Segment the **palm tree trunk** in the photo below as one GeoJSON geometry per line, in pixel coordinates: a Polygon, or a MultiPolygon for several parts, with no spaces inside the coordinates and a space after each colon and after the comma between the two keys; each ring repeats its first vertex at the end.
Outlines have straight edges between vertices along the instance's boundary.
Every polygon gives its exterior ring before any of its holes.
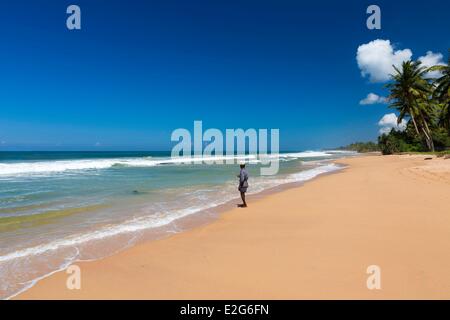
{"type": "Polygon", "coordinates": [[[433,142],[429,135],[427,133],[424,127],[422,127],[422,133],[423,131],[425,137],[425,141],[427,145],[428,150],[434,152],[434,147],[433,142]]]}
{"type": "MultiPolygon", "coordinates": [[[[429,150],[433,152],[434,152],[434,144],[432,140],[431,133],[429,134],[428,135],[427,131],[430,132],[426,121],[422,116],[422,121],[423,123],[421,126],[420,126],[425,136],[425,141],[429,150]],[[428,130],[425,130],[424,126],[423,128],[423,124],[427,127],[425,128],[428,130]]],[[[421,135],[416,122],[413,112],[410,112],[411,118],[413,121],[413,122],[416,132],[420,138],[421,135]]],[[[417,106],[417,101],[416,104],[417,106]]]]}
{"type": "Polygon", "coordinates": [[[418,136],[419,138],[420,136],[421,135],[416,122],[415,119],[415,118],[412,112],[410,112],[411,118],[413,122],[415,129],[416,132],[418,136]]]}
{"type": "Polygon", "coordinates": [[[429,149],[433,152],[435,151],[434,148],[434,143],[432,137],[431,130],[430,130],[428,125],[425,119],[423,119],[423,120],[426,130],[425,129],[423,130],[427,140],[428,140],[429,149]]]}

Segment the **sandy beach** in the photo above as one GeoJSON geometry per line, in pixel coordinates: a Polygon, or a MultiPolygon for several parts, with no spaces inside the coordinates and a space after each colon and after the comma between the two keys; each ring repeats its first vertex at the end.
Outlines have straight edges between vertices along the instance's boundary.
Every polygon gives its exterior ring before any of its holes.
{"type": "Polygon", "coordinates": [[[431,160],[425,160],[423,155],[402,156],[368,156],[338,160],[349,167],[336,173],[321,176],[301,186],[270,195],[249,203],[246,209],[238,208],[225,212],[216,221],[164,239],[147,242],[98,261],[76,263],[81,269],[81,290],[70,290],[66,288],[67,275],[63,270],[42,280],[29,290],[16,297],[20,299],[420,299],[450,299],[450,161],[435,157],[431,160]],[[367,267],[375,264],[381,269],[381,290],[369,290],[366,285],[367,267]]]}

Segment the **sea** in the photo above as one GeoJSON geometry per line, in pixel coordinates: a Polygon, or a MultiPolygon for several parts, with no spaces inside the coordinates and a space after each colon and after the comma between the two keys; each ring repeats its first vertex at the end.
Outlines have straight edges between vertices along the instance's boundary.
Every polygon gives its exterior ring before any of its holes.
{"type": "Polygon", "coordinates": [[[76,262],[100,259],[143,241],[164,237],[184,230],[198,221],[209,221],[216,218],[222,206],[239,204],[239,194],[237,190],[239,163],[246,160],[250,177],[248,195],[256,195],[287,184],[300,184],[319,175],[339,170],[343,167],[335,164],[331,160],[355,155],[355,152],[336,150],[323,151],[283,152],[279,154],[279,170],[276,175],[264,176],[260,174],[262,165],[256,156],[233,156],[232,164],[209,164],[196,157],[195,162],[185,163],[170,157],[170,152],[0,152],[0,299],[8,299],[31,287],[39,280],[76,262]]]}

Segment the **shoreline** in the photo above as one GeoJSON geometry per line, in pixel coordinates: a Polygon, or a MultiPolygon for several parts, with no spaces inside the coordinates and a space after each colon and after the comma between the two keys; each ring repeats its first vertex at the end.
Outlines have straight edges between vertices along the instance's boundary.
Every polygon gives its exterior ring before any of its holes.
{"type": "MultiPolygon", "coordinates": [[[[111,256],[91,262],[77,262],[82,271],[82,290],[71,290],[65,289],[65,280],[68,275],[60,271],[40,281],[33,287],[15,297],[17,299],[45,299],[49,298],[74,299],[85,298],[89,299],[106,298],[144,299],[251,298],[296,298],[412,298],[422,296],[416,289],[411,297],[397,286],[396,291],[384,293],[370,291],[364,288],[366,274],[361,265],[357,274],[347,274],[349,261],[361,259],[358,255],[352,257],[352,253],[335,246],[343,241],[342,236],[351,236],[363,243],[368,240],[368,235],[352,228],[343,233],[338,233],[326,218],[338,225],[343,223],[332,213],[343,214],[347,211],[351,211],[353,219],[362,219],[355,213],[351,201],[341,201],[334,195],[327,193],[327,189],[348,197],[339,187],[340,183],[356,192],[367,187],[380,192],[379,175],[374,176],[367,166],[374,170],[384,165],[384,177],[389,181],[393,172],[409,181],[408,189],[422,188],[411,181],[410,166],[424,164],[423,158],[395,156],[389,157],[364,156],[333,161],[351,166],[347,169],[321,175],[298,186],[253,199],[249,208],[225,210],[215,221],[159,240],[142,243],[111,256]],[[327,293],[325,287],[334,288],[333,270],[341,270],[345,275],[344,279],[354,279],[351,290],[331,290],[327,293]],[[351,184],[344,180],[364,179],[364,175],[372,176],[365,185],[351,184]],[[323,211],[321,200],[336,202],[323,211]],[[330,268],[322,262],[332,259],[335,267],[330,268]],[[296,266],[303,273],[297,276],[290,265],[296,266]],[[330,237],[339,236],[330,243],[326,239],[327,233],[330,237]],[[349,258],[337,259],[336,251],[349,258]],[[296,253],[296,247],[304,248],[304,253],[296,253]],[[316,201],[295,201],[306,197],[316,201]],[[112,279],[119,283],[108,283],[107,278],[112,279]],[[294,214],[297,210],[305,214],[298,216],[294,214]],[[224,258],[231,255],[234,262],[224,258]],[[329,254],[320,255],[321,250],[329,254]],[[288,285],[287,279],[295,283],[288,285]],[[324,286],[325,280],[332,282],[324,286]],[[317,211],[314,216],[309,211],[317,211]],[[255,280],[255,274],[261,277],[255,280]],[[262,281],[269,282],[265,286],[262,281]]],[[[421,177],[427,189],[431,186],[436,193],[435,183],[447,185],[444,167],[444,182],[431,179],[421,172],[421,177]]],[[[368,228],[369,235],[383,243],[384,239],[370,227],[370,221],[364,220],[360,227],[368,228]]],[[[422,292],[425,297],[448,297],[443,290],[441,294],[437,292],[422,292]]],[[[381,248],[369,241],[368,247],[376,251],[381,248]]],[[[384,222],[393,219],[379,211],[384,222]]],[[[350,225],[353,221],[344,215],[342,219],[350,225]]],[[[450,266],[450,261],[446,258],[442,266],[450,266]]],[[[337,288],[342,289],[344,283],[337,281],[337,288]]],[[[450,241],[444,241],[446,248],[450,249],[450,241]]],[[[366,194],[367,203],[374,200],[366,194]]],[[[442,284],[447,288],[450,280],[442,284]]],[[[393,226],[386,224],[387,231],[393,226]]],[[[441,227],[450,228],[449,223],[441,227]]],[[[440,196],[444,190],[438,189],[440,196]]]]}
{"type": "MultiPolygon", "coordinates": [[[[58,272],[64,272],[70,265],[88,262],[94,262],[119,254],[124,251],[139,245],[146,243],[165,239],[177,234],[181,233],[213,223],[221,218],[222,214],[234,209],[237,207],[237,203],[241,201],[238,195],[236,197],[223,203],[206,208],[176,219],[168,224],[143,230],[136,240],[125,246],[116,244],[120,239],[121,235],[114,236],[110,239],[105,239],[101,240],[114,244],[114,249],[89,259],[76,259],[70,262],[66,262],[61,266],[32,280],[23,288],[11,295],[3,298],[7,300],[13,299],[34,287],[36,284],[58,272]]],[[[310,178],[293,182],[287,182],[247,195],[247,201],[256,201],[270,195],[282,192],[289,189],[303,186],[304,184],[321,176],[336,173],[346,168],[343,165],[338,168],[333,170],[321,173],[316,173],[310,178]]],[[[332,164],[335,164],[337,159],[324,159],[307,162],[311,167],[295,174],[306,172],[332,164]]],[[[126,233],[124,236],[129,237],[126,233]]]]}

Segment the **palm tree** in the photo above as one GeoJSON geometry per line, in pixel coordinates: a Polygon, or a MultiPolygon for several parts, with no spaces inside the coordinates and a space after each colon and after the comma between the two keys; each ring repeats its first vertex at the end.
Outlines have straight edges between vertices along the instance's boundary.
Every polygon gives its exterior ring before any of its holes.
{"type": "Polygon", "coordinates": [[[448,130],[450,130],[450,50],[449,48],[448,65],[440,65],[434,66],[428,69],[430,71],[439,71],[443,75],[438,78],[434,80],[434,84],[435,88],[433,95],[434,98],[440,103],[442,107],[440,115],[439,124],[443,126],[448,130]]]}
{"type": "Polygon", "coordinates": [[[433,97],[434,114],[433,115],[434,119],[434,123],[436,123],[437,127],[441,127],[447,130],[448,132],[449,137],[450,135],[450,104],[448,101],[442,102],[439,98],[435,97],[433,97]]]}
{"type": "Polygon", "coordinates": [[[425,79],[425,75],[429,70],[421,65],[420,61],[404,61],[401,70],[394,66],[396,73],[391,76],[392,82],[386,85],[390,90],[389,101],[391,101],[390,108],[394,108],[399,111],[398,123],[400,123],[407,115],[413,123],[416,132],[419,137],[424,137],[426,143],[429,150],[434,151],[434,147],[429,124],[431,120],[430,111],[431,113],[431,105],[429,101],[432,92],[432,88],[428,81],[425,79]]]}

